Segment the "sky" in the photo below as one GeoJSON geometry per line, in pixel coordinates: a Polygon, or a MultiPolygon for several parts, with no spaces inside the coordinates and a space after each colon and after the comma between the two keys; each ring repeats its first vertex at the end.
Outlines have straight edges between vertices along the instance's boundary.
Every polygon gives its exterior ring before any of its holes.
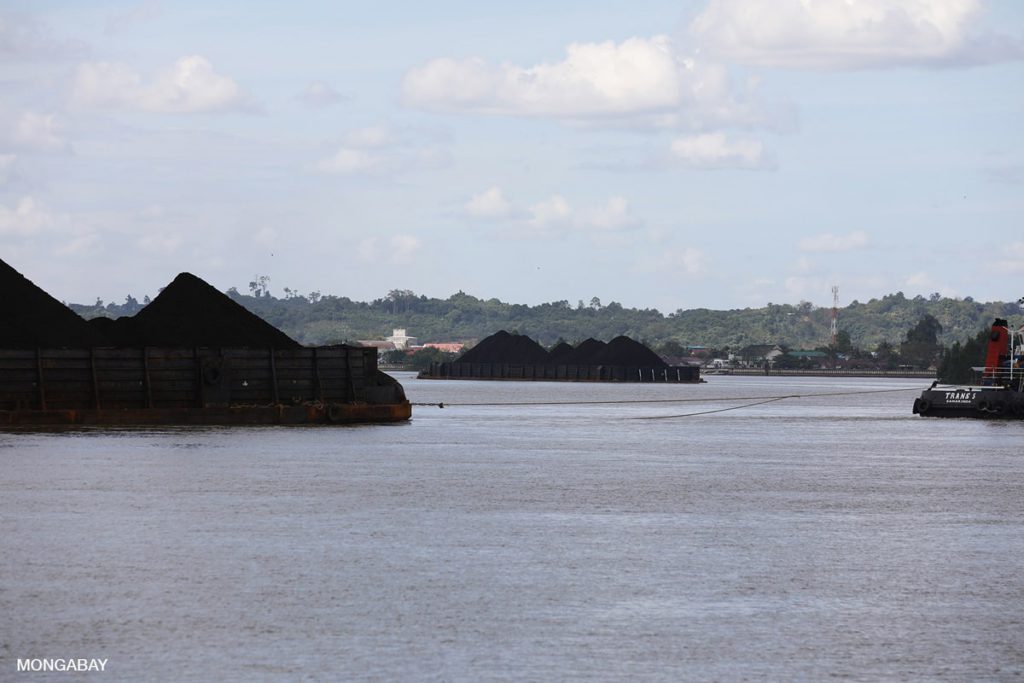
{"type": "Polygon", "coordinates": [[[0,12],[0,257],[60,300],[82,302],[153,296],[180,271],[192,272],[222,290],[267,276],[272,294],[319,292],[368,301],[400,288],[443,299],[457,292],[523,304],[592,299],[663,311],[759,307],[771,302],[832,306],[832,286],[838,286],[840,306],[893,293],[1014,301],[1024,294],[1024,7],[1018,0],[721,0],[438,2],[74,2],[5,0],[0,12]]]}

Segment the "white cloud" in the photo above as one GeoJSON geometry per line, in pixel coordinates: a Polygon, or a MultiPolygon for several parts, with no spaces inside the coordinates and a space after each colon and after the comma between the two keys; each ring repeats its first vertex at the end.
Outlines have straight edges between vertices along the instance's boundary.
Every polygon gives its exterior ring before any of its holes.
{"type": "Polygon", "coordinates": [[[94,251],[101,241],[100,235],[96,233],[85,233],[73,237],[68,241],[63,243],[56,248],[55,253],[60,256],[78,256],[89,253],[94,251]]]}
{"type": "Polygon", "coordinates": [[[11,154],[0,154],[0,185],[6,184],[12,175],[15,163],[17,159],[17,155],[11,154]]]}
{"type": "Polygon", "coordinates": [[[421,240],[414,236],[405,234],[400,234],[391,237],[388,242],[389,246],[388,260],[394,264],[408,264],[413,261],[416,253],[421,248],[422,244],[421,240]]]}
{"type": "Polygon", "coordinates": [[[306,89],[295,97],[309,107],[314,108],[323,108],[349,100],[348,98],[338,92],[327,83],[323,81],[314,81],[308,85],[306,89]]]}
{"type": "Polygon", "coordinates": [[[1007,247],[1000,249],[1001,258],[994,262],[993,266],[996,272],[1005,275],[1024,275],[1024,242],[1020,241],[1011,244],[1007,247]]]}
{"type": "Polygon", "coordinates": [[[631,214],[629,204],[626,198],[619,196],[611,196],[604,205],[582,212],[578,220],[579,226],[602,232],[611,232],[636,227],[640,222],[631,214]]]}
{"type": "Polygon", "coordinates": [[[436,142],[434,133],[405,128],[394,128],[383,124],[354,130],[344,136],[343,143],[334,154],[318,162],[314,167],[321,173],[348,175],[362,174],[381,175],[394,174],[443,166],[449,162],[449,151],[436,142]]]}
{"type": "Polygon", "coordinates": [[[677,54],[669,38],[662,35],[646,38],[633,37],[620,43],[570,43],[562,61],[525,67],[509,64],[494,65],[479,58],[437,58],[407,72],[402,82],[402,99],[405,104],[431,110],[519,116],[551,117],[571,121],[607,122],[660,127],[699,126],[711,124],[765,124],[770,115],[736,97],[727,68],[677,54]]]}
{"type": "Polygon", "coordinates": [[[904,283],[905,285],[916,288],[933,286],[933,281],[927,272],[921,271],[905,278],[904,283]]]}
{"type": "Polygon", "coordinates": [[[668,249],[637,263],[637,270],[645,272],[682,275],[693,279],[707,274],[710,263],[710,259],[706,253],[698,248],[687,247],[668,249]]]}
{"type": "Polygon", "coordinates": [[[179,234],[165,232],[161,230],[149,233],[137,240],[136,244],[143,251],[156,254],[171,254],[175,252],[180,248],[184,241],[183,237],[179,234]]]}
{"type": "Polygon", "coordinates": [[[326,173],[346,175],[367,172],[373,172],[382,168],[384,161],[382,157],[370,153],[364,150],[342,147],[334,155],[319,162],[316,166],[317,170],[326,173]]]}
{"type": "Polygon", "coordinates": [[[378,260],[377,256],[378,252],[377,246],[378,242],[377,238],[371,238],[366,238],[360,241],[357,246],[357,253],[360,259],[366,262],[374,262],[378,260]]]}
{"type": "Polygon", "coordinates": [[[49,33],[48,26],[36,18],[20,12],[0,11],[0,63],[12,60],[46,60],[72,56],[84,52],[84,47],[80,44],[53,38],[49,33]]]}
{"type": "Polygon", "coordinates": [[[722,133],[711,133],[688,137],[679,137],[671,142],[671,152],[676,161],[687,167],[699,169],[770,169],[775,168],[775,161],[765,153],[761,142],[752,140],[742,140],[730,141],[722,133]]]}
{"type": "Polygon", "coordinates": [[[943,296],[950,297],[956,296],[956,290],[950,286],[937,283],[933,277],[924,271],[913,274],[905,278],[903,284],[907,289],[913,292],[925,292],[930,293],[937,292],[943,296]]]}
{"type": "Polygon", "coordinates": [[[562,195],[556,194],[545,200],[532,205],[525,212],[510,210],[510,216],[526,216],[522,222],[516,219],[515,224],[527,228],[531,236],[566,234],[572,232],[584,234],[594,240],[605,243],[626,231],[640,226],[642,222],[632,215],[628,200],[621,196],[611,196],[602,204],[576,209],[562,195]]]}
{"type": "Polygon", "coordinates": [[[234,81],[216,72],[210,62],[201,56],[194,55],[181,58],[146,85],[140,75],[126,64],[105,62],[85,63],[78,65],[72,95],[72,103],[81,108],[114,109],[166,113],[216,112],[251,109],[253,104],[234,81]]]}
{"type": "Polygon", "coordinates": [[[16,205],[10,208],[0,204],[0,237],[12,236],[17,237],[24,237],[33,236],[59,225],[63,222],[62,217],[54,214],[30,196],[25,196],[20,199],[16,205]]]}
{"type": "Polygon", "coordinates": [[[378,124],[351,131],[345,135],[344,141],[347,146],[359,148],[378,148],[385,147],[399,143],[399,135],[390,126],[383,124],[378,124]]]}
{"type": "Polygon", "coordinates": [[[802,239],[798,244],[798,248],[803,251],[814,252],[844,252],[866,247],[869,243],[869,237],[865,232],[857,230],[844,235],[838,235],[830,233],[823,233],[802,239]]]}
{"type": "Polygon", "coordinates": [[[107,17],[105,28],[106,34],[113,34],[127,31],[141,24],[154,20],[162,14],[161,3],[156,0],[146,0],[146,1],[129,7],[122,11],[112,13],[107,17]]]}
{"type": "Polygon", "coordinates": [[[511,207],[500,187],[492,187],[487,190],[472,197],[464,206],[465,213],[473,218],[492,219],[504,218],[510,215],[511,207]]]}
{"type": "Polygon", "coordinates": [[[40,114],[32,112],[24,112],[20,117],[15,125],[11,138],[14,145],[21,148],[42,151],[59,151],[67,148],[67,142],[58,135],[58,125],[54,114],[40,114]]]}
{"type": "Polygon", "coordinates": [[[539,231],[546,231],[552,228],[570,225],[573,211],[565,198],[559,195],[554,195],[548,199],[533,205],[529,208],[530,217],[527,222],[531,227],[539,231]]]}
{"type": "Polygon", "coordinates": [[[758,66],[823,69],[852,69],[917,64],[977,63],[1020,58],[1024,53],[1019,40],[1001,36],[978,36],[971,33],[972,22],[980,12],[981,0],[772,0],[712,0],[705,10],[692,21],[689,27],[690,34],[705,52],[719,58],[758,66]]]}
{"type": "Polygon", "coordinates": [[[422,247],[422,241],[417,237],[406,234],[396,234],[387,239],[386,246],[382,246],[380,239],[375,237],[366,238],[360,241],[357,247],[357,253],[360,259],[366,262],[377,263],[383,260],[395,265],[407,265],[413,262],[416,254],[422,247]]]}

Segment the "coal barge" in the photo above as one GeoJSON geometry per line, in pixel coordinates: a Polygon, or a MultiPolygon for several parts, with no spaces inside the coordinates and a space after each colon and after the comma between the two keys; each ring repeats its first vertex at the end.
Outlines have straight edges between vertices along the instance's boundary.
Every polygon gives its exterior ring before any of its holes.
{"type": "Polygon", "coordinates": [[[620,336],[607,343],[590,338],[574,347],[562,342],[549,351],[527,336],[501,331],[485,339],[453,362],[433,363],[417,376],[422,379],[611,382],[702,383],[698,366],[670,366],[646,346],[626,336],[620,336]]]}
{"type": "Polygon", "coordinates": [[[941,385],[937,382],[915,399],[912,410],[914,414],[930,417],[954,417],[1024,419],[1024,354],[1021,345],[1021,335],[1014,333],[1005,319],[996,319],[991,328],[984,366],[972,368],[980,377],[977,383],[969,385],[941,385]]]}
{"type": "Polygon", "coordinates": [[[411,418],[411,406],[400,383],[377,369],[377,350],[343,345],[305,348],[195,276],[183,272],[156,299],[132,318],[83,320],[0,260],[0,289],[12,295],[0,327],[0,429],[102,426],[332,424],[400,422],[411,418]]]}

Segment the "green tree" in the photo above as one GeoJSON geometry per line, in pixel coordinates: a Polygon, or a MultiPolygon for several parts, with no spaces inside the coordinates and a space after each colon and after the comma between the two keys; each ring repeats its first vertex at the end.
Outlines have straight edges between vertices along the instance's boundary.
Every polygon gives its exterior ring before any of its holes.
{"type": "Polygon", "coordinates": [[[976,374],[973,368],[984,364],[989,338],[989,330],[982,330],[974,337],[967,340],[962,344],[957,341],[948,349],[944,353],[938,368],[937,376],[941,381],[954,384],[969,384],[977,379],[976,374]]]}
{"type": "Polygon", "coordinates": [[[932,314],[926,314],[907,332],[905,341],[900,345],[900,355],[904,362],[920,369],[926,369],[932,365],[938,357],[942,350],[937,338],[943,327],[932,314]]]}

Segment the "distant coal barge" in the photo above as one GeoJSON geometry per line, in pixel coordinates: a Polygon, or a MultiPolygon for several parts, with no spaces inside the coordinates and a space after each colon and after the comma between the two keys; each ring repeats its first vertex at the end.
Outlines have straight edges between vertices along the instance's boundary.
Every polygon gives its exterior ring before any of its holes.
{"type": "Polygon", "coordinates": [[[1019,343],[1021,336],[1015,335],[1005,319],[996,319],[991,328],[985,366],[973,368],[980,376],[979,383],[970,385],[941,385],[936,382],[915,400],[912,409],[914,414],[930,417],[952,417],[1024,419],[1024,370],[1022,349],[1019,343]]]}
{"type": "Polygon", "coordinates": [[[691,366],[669,366],[659,356],[642,344],[625,336],[617,337],[607,344],[596,339],[588,339],[575,348],[563,343],[548,351],[527,336],[501,331],[486,338],[454,362],[433,363],[417,376],[422,379],[612,382],[701,383],[700,368],[691,366]]]}
{"type": "Polygon", "coordinates": [[[322,424],[399,422],[411,418],[411,406],[400,383],[377,369],[376,349],[339,345],[307,349],[195,276],[183,272],[155,299],[132,318],[83,320],[0,260],[0,289],[11,296],[0,321],[0,429],[104,426],[322,424]]]}

